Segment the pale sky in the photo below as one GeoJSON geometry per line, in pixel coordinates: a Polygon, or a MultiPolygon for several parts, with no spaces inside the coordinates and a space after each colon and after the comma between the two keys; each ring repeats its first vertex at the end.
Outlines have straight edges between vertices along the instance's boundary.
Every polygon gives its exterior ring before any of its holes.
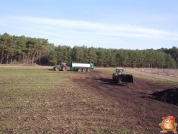
{"type": "Polygon", "coordinates": [[[167,48],[172,48],[172,46],[178,47],[178,0],[27,0],[0,0],[1,9],[0,14],[0,34],[7,33],[19,36],[24,35],[28,37],[36,37],[48,39],[49,42],[57,46],[59,45],[76,46],[74,45],[80,46],[84,45],[90,47],[116,48],[131,49],[158,49],[162,47],[167,48]]]}

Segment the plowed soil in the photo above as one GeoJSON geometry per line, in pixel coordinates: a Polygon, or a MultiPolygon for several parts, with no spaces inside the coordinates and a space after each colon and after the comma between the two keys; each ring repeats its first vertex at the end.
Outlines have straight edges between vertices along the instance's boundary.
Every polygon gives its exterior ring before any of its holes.
{"type": "MultiPolygon", "coordinates": [[[[113,84],[112,80],[110,75],[101,70],[96,70],[89,73],[81,73],[72,78],[73,81],[78,84],[81,88],[85,88],[90,92],[92,92],[102,98],[102,100],[110,104],[115,110],[110,114],[115,114],[117,113],[116,117],[118,128],[125,125],[125,127],[129,129],[128,124],[123,124],[123,122],[130,121],[133,126],[129,128],[142,133],[157,134],[162,130],[159,124],[162,120],[162,116],[163,117],[170,115],[174,116],[178,124],[178,86],[170,83],[164,83],[162,82],[138,78],[134,78],[134,83],[130,83],[116,84],[118,85],[113,84]]],[[[106,114],[102,116],[107,116],[106,114]]]]}

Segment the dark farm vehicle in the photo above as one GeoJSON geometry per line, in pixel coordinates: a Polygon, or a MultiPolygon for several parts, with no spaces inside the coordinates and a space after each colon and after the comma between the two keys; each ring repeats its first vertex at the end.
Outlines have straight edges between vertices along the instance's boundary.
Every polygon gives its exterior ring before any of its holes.
{"type": "Polygon", "coordinates": [[[124,70],[125,69],[119,68],[117,68],[115,73],[112,74],[112,77],[113,81],[115,84],[120,83],[133,83],[133,75],[131,74],[123,74],[124,70]]]}
{"type": "Polygon", "coordinates": [[[59,65],[57,65],[52,68],[56,71],[67,71],[67,67],[66,63],[62,63],[59,65]]]}

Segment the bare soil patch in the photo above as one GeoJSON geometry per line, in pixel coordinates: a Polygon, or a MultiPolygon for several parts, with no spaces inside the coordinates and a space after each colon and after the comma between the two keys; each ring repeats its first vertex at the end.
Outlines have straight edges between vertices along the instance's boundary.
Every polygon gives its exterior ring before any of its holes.
{"type": "MultiPolygon", "coordinates": [[[[152,134],[158,133],[162,130],[159,124],[162,120],[162,117],[169,115],[173,115],[178,120],[178,105],[177,101],[178,95],[178,86],[170,83],[165,83],[157,81],[150,80],[138,78],[134,77],[134,83],[125,83],[118,85],[114,85],[112,82],[111,76],[103,70],[96,69],[95,71],[88,73],[81,73],[71,78],[71,79],[81,87],[86,89],[101,97],[103,101],[111,105],[115,110],[111,113],[116,117],[116,121],[113,124],[117,122],[118,127],[124,127],[131,130],[141,132],[139,133],[152,134]]],[[[110,117],[106,114],[103,114],[103,116],[110,117]]]]}

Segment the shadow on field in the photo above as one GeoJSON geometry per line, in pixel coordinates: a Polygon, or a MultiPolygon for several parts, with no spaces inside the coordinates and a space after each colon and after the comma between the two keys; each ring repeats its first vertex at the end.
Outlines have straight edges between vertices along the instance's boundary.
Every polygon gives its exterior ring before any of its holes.
{"type": "MultiPolygon", "coordinates": [[[[55,71],[52,67],[52,69],[48,69],[48,70],[53,71],[55,72],[55,71]]],[[[76,72],[78,71],[68,70],[66,71],[71,71],[76,72]]],[[[58,71],[56,71],[57,72],[62,71],[63,72],[65,71],[60,70],[58,71]]]]}
{"type": "Polygon", "coordinates": [[[112,79],[104,78],[99,78],[101,79],[97,79],[95,80],[99,80],[103,83],[102,84],[114,85],[125,86],[125,83],[121,83],[115,84],[112,79]]]}
{"type": "Polygon", "coordinates": [[[172,89],[167,89],[163,91],[157,92],[153,92],[155,93],[150,94],[150,96],[142,96],[142,98],[148,98],[164,102],[176,105],[178,106],[178,88],[174,88],[172,89]]]}
{"type": "Polygon", "coordinates": [[[53,69],[48,69],[48,70],[52,71],[56,71],[53,69]]]}

